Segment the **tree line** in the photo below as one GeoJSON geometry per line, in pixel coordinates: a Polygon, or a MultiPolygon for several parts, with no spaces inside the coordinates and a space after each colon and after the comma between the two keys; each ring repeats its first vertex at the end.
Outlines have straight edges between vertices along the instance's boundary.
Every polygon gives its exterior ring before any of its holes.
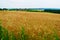
{"type": "MultiPolygon", "coordinates": [[[[4,9],[0,8],[0,11],[8,10],[11,11],[24,11],[35,12],[42,12],[39,10],[30,9],[24,8],[25,9],[19,8],[11,8],[13,9],[2,8],[4,9]]],[[[55,13],[59,13],[60,15],[60,10],[58,9],[59,10],[55,9],[45,9],[41,11],[44,12],[48,12],[55,13]]]]}
{"type": "Polygon", "coordinates": [[[45,9],[44,12],[48,12],[55,13],[59,13],[60,15],[60,9],[45,9]]]}

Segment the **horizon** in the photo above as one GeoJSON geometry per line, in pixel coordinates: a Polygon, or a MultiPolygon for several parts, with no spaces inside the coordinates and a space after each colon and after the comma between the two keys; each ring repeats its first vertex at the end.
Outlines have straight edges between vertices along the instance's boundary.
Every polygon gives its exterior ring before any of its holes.
{"type": "MultiPolygon", "coordinates": [[[[5,8],[8,9],[60,9],[60,8],[5,8]]],[[[1,9],[3,9],[2,7],[1,9]]]]}

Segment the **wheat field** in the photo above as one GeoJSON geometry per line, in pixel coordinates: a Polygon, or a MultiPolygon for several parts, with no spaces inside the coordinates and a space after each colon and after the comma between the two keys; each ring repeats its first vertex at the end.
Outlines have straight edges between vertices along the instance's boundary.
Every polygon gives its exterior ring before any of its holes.
{"type": "MultiPolygon", "coordinates": [[[[18,38],[21,38],[21,35],[23,35],[21,40],[56,40],[60,40],[60,14],[49,13],[45,12],[33,12],[19,11],[0,11],[0,20],[3,28],[4,28],[8,30],[9,34],[12,32],[13,32],[16,38],[16,40],[18,40],[18,38]],[[20,36],[19,35],[18,33],[20,33],[20,36]],[[23,34],[21,34],[21,33],[22,33],[23,34]],[[25,38],[26,39],[24,39],[24,38],[25,38]],[[18,36],[19,36],[19,37],[18,37],[18,36]]],[[[10,40],[11,40],[11,39],[10,38],[10,40]]]]}

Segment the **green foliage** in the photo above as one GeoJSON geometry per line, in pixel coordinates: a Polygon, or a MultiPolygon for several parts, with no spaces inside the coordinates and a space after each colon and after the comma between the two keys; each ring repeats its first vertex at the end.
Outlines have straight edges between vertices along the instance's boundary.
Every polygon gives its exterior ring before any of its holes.
{"type": "Polygon", "coordinates": [[[55,40],[59,40],[59,38],[57,34],[56,30],[54,30],[54,36],[55,40]]]}
{"type": "Polygon", "coordinates": [[[9,40],[8,31],[9,30],[7,30],[4,28],[3,28],[1,23],[3,22],[0,20],[0,39],[3,40],[9,40]]]}
{"type": "Polygon", "coordinates": [[[25,34],[25,30],[23,25],[22,27],[21,34],[21,40],[28,40],[28,38],[29,36],[25,34]]]}
{"type": "Polygon", "coordinates": [[[21,36],[22,36],[21,40],[24,40],[24,27],[22,27],[21,33],[22,31],[21,36]]]}
{"type": "Polygon", "coordinates": [[[21,32],[18,32],[18,36],[17,39],[20,40],[21,40],[21,32]]]}
{"type": "Polygon", "coordinates": [[[60,14],[60,10],[54,9],[45,9],[44,12],[48,12],[60,14]]]}
{"type": "Polygon", "coordinates": [[[8,31],[5,29],[0,25],[0,39],[5,40],[9,40],[8,31]]]}
{"type": "Polygon", "coordinates": [[[2,37],[2,27],[0,23],[0,40],[2,37]]]}
{"type": "Polygon", "coordinates": [[[3,28],[2,31],[2,40],[9,40],[8,30],[7,32],[7,30],[3,28]]]}
{"type": "Polygon", "coordinates": [[[13,32],[10,32],[10,38],[11,36],[10,40],[16,40],[16,37],[13,32]]]}

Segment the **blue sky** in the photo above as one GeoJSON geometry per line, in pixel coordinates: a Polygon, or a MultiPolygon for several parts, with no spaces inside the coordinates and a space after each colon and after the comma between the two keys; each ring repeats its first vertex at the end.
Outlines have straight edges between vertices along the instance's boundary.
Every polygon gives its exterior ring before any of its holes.
{"type": "Polygon", "coordinates": [[[0,0],[0,8],[60,8],[60,0],[0,0]]]}

